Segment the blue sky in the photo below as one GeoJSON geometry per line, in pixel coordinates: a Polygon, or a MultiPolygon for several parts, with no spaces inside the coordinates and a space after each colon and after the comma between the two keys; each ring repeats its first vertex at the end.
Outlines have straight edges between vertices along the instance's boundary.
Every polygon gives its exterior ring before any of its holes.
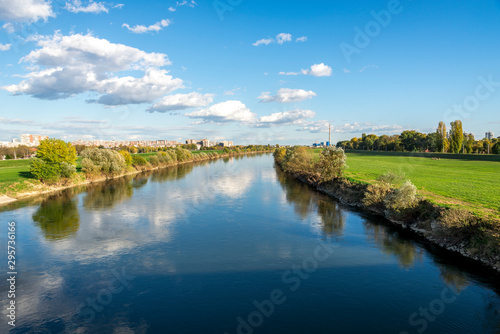
{"type": "Polygon", "coordinates": [[[332,125],[334,142],[367,133],[394,134],[410,128],[425,132],[434,131],[439,121],[463,120],[465,130],[482,139],[487,130],[500,134],[500,102],[500,1],[362,1],[263,1],[259,0],[173,1],[124,1],[116,2],[21,0],[16,2],[0,0],[0,140],[9,140],[23,133],[42,134],[65,139],[158,139],[181,140],[192,138],[227,139],[239,144],[257,143],[304,144],[328,139],[328,123],[332,125]]]}

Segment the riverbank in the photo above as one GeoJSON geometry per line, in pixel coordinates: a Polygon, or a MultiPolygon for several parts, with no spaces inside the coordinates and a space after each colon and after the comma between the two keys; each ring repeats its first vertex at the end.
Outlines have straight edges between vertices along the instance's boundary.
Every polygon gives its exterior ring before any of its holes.
{"type": "MultiPolygon", "coordinates": [[[[437,205],[423,197],[419,198],[418,205],[399,214],[395,214],[379,203],[374,205],[368,205],[365,199],[368,193],[375,193],[370,184],[350,178],[341,177],[329,182],[319,183],[307,174],[284,172],[317,190],[334,198],[345,205],[355,207],[379,216],[383,216],[391,223],[414,232],[432,243],[451,251],[459,253],[468,258],[478,261],[495,270],[500,272],[500,220],[490,216],[478,216],[471,212],[462,209],[448,208],[437,205]]],[[[282,168],[280,161],[276,161],[277,168],[282,168]]]]}
{"type": "Polygon", "coordinates": [[[83,174],[79,174],[70,180],[66,180],[65,182],[52,185],[47,185],[35,180],[25,181],[23,183],[20,191],[16,191],[16,185],[10,188],[14,189],[5,195],[0,195],[0,206],[9,204],[21,199],[24,199],[52,193],[66,189],[84,185],[105,182],[109,180],[120,178],[129,175],[133,175],[145,172],[186,164],[231,157],[256,154],[268,153],[272,153],[272,151],[254,151],[250,152],[242,152],[238,153],[232,152],[228,154],[219,154],[215,156],[210,156],[183,161],[177,161],[168,164],[155,166],[142,166],[138,169],[133,167],[129,167],[126,172],[121,173],[114,175],[107,175],[91,178],[86,178],[83,174]]]}

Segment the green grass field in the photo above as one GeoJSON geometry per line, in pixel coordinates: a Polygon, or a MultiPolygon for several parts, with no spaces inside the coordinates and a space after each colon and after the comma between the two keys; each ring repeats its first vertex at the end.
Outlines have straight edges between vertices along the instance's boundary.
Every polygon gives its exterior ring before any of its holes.
{"type": "MultiPolygon", "coordinates": [[[[432,156],[423,155],[419,156],[404,153],[398,154],[393,154],[382,152],[351,152],[347,152],[347,164],[349,168],[345,170],[345,175],[353,179],[371,183],[380,176],[390,171],[403,174],[417,186],[421,194],[432,201],[441,204],[454,204],[465,205],[471,208],[479,209],[484,208],[500,211],[500,160],[498,156],[476,156],[479,160],[475,160],[473,155],[465,155],[463,159],[459,159],[455,156],[448,158],[432,159],[432,156]]],[[[321,149],[315,149],[314,154],[318,155],[321,149]]]]}
{"type": "Polygon", "coordinates": [[[30,177],[31,175],[29,172],[29,159],[24,159],[22,160],[8,160],[0,161],[0,189],[4,189],[8,186],[14,183],[30,177]]]}

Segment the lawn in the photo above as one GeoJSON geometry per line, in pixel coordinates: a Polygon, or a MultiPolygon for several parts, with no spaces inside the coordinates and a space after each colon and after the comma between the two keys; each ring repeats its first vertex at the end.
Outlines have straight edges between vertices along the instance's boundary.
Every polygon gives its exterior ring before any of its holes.
{"type": "Polygon", "coordinates": [[[0,161],[0,189],[4,189],[8,186],[25,178],[29,178],[31,175],[29,172],[29,167],[30,159],[23,159],[21,160],[8,160],[0,161]]]}
{"type": "Polygon", "coordinates": [[[382,155],[368,152],[358,153],[348,152],[347,157],[347,163],[349,167],[344,174],[354,179],[362,181],[371,182],[388,171],[404,173],[417,187],[421,193],[431,200],[440,203],[454,203],[458,204],[457,200],[472,204],[473,207],[481,207],[500,211],[500,161],[482,161],[451,159],[442,158],[438,160],[427,157],[417,157],[406,155],[382,155]]]}

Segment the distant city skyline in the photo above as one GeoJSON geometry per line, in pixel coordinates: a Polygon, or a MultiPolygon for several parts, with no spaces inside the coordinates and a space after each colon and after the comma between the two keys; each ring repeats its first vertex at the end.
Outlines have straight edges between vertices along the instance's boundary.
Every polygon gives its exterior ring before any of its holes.
{"type": "Polygon", "coordinates": [[[498,66],[499,44],[494,42],[500,29],[500,1],[470,2],[441,1],[438,8],[432,3],[405,0],[340,2],[324,1],[266,1],[260,0],[228,3],[184,1],[123,1],[118,3],[64,0],[27,0],[20,3],[0,3],[0,100],[0,141],[8,141],[25,133],[37,133],[67,140],[153,140],[164,138],[180,141],[186,138],[206,138],[211,141],[231,140],[241,144],[302,144],[327,141],[329,123],[332,127],[332,143],[367,134],[398,134],[405,130],[415,130],[425,133],[434,132],[440,121],[462,120],[465,132],[480,135],[490,132],[499,133],[500,73],[498,66]]]}

